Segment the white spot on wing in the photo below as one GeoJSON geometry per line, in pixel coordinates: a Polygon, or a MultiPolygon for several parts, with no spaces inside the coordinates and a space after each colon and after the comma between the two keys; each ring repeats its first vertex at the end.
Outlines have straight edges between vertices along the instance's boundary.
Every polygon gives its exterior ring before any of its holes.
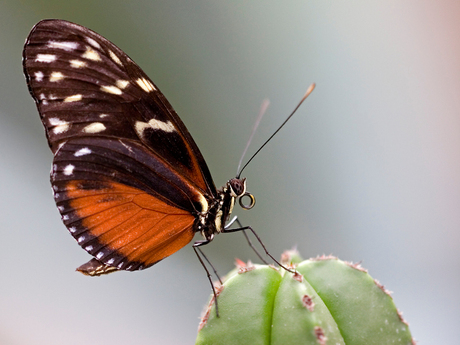
{"type": "Polygon", "coordinates": [[[202,207],[201,213],[202,212],[207,212],[209,208],[208,202],[207,201],[204,196],[200,193],[199,201],[202,207]]]}
{"type": "Polygon", "coordinates": [[[170,133],[174,131],[175,131],[175,127],[173,125],[170,121],[164,122],[155,119],[151,119],[148,123],[137,121],[135,124],[135,128],[137,133],[140,137],[143,136],[143,131],[147,128],[151,128],[157,130],[161,130],[170,133]]]}
{"type": "Polygon", "coordinates": [[[92,47],[86,46],[86,50],[85,53],[82,54],[82,57],[91,60],[96,61],[100,61],[101,59],[99,53],[91,48],[92,47]]]}
{"type": "Polygon", "coordinates": [[[92,134],[94,133],[98,133],[105,130],[106,129],[105,125],[99,122],[95,122],[83,128],[83,132],[92,134]]]}
{"type": "Polygon", "coordinates": [[[116,82],[116,86],[121,89],[127,88],[126,87],[129,83],[129,81],[127,80],[117,80],[116,82]]]}
{"type": "Polygon", "coordinates": [[[85,240],[85,236],[80,236],[77,241],[79,242],[77,243],[80,243],[84,241],[85,240]]]}
{"type": "Polygon", "coordinates": [[[106,114],[100,114],[99,116],[100,118],[104,118],[110,115],[106,114]]]}
{"type": "Polygon", "coordinates": [[[34,75],[37,82],[41,82],[42,81],[44,76],[43,72],[39,71],[37,72],[35,72],[34,75]]]}
{"type": "Polygon", "coordinates": [[[74,233],[78,230],[74,227],[70,227],[69,230],[71,233],[74,233]]]}
{"type": "Polygon", "coordinates": [[[52,72],[50,78],[50,82],[56,82],[61,80],[65,77],[64,76],[61,72],[52,72]]]}
{"type": "Polygon", "coordinates": [[[50,54],[37,54],[35,61],[38,62],[50,63],[56,60],[56,55],[50,54]]]}
{"type": "Polygon", "coordinates": [[[93,250],[93,246],[91,245],[90,245],[86,247],[85,248],[86,251],[90,251],[93,250]]]}
{"type": "Polygon", "coordinates": [[[74,171],[75,166],[71,164],[67,165],[64,169],[63,174],[67,176],[69,176],[73,174],[73,169],[74,171]]]}
{"type": "Polygon", "coordinates": [[[89,37],[86,37],[87,42],[94,47],[98,49],[102,48],[101,47],[98,42],[93,39],[89,37]]]}
{"type": "Polygon", "coordinates": [[[52,129],[55,134],[60,134],[66,132],[70,127],[70,123],[67,122],[59,119],[57,118],[49,118],[49,124],[55,128],[52,129]]]}
{"type": "Polygon", "coordinates": [[[82,148],[75,152],[74,155],[76,157],[78,157],[90,154],[93,152],[87,147],[83,147],[85,148],[82,148]]]}
{"type": "Polygon", "coordinates": [[[47,46],[50,48],[62,49],[67,51],[71,51],[77,49],[78,47],[78,43],[76,42],[71,42],[53,41],[49,41],[47,46]]]}
{"type": "Polygon", "coordinates": [[[73,59],[75,60],[70,60],[70,66],[74,68],[79,68],[86,67],[86,62],[79,60],[73,59]]]}
{"type": "Polygon", "coordinates": [[[65,102],[71,102],[80,101],[82,99],[82,95],[80,94],[75,94],[77,95],[73,95],[65,98],[64,101],[65,102]]]}
{"type": "Polygon", "coordinates": [[[104,255],[104,253],[102,252],[98,252],[96,256],[97,259],[101,259],[104,255]]]}
{"type": "Polygon", "coordinates": [[[107,264],[111,265],[112,264],[113,264],[115,260],[113,259],[115,258],[111,258],[111,259],[107,261],[107,264]]]}
{"type": "Polygon", "coordinates": [[[122,66],[122,62],[121,61],[115,53],[114,53],[110,50],[109,49],[109,54],[112,60],[119,65],[122,66]]]}
{"type": "Polygon", "coordinates": [[[118,87],[114,86],[101,86],[100,90],[109,93],[118,95],[122,94],[122,92],[118,87]]]}
{"type": "Polygon", "coordinates": [[[149,92],[156,90],[152,83],[148,80],[144,78],[140,78],[136,80],[136,82],[144,91],[148,93],[149,92]]]}
{"type": "Polygon", "coordinates": [[[49,118],[49,122],[51,126],[55,126],[63,123],[66,121],[63,121],[57,118],[49,118]]]}

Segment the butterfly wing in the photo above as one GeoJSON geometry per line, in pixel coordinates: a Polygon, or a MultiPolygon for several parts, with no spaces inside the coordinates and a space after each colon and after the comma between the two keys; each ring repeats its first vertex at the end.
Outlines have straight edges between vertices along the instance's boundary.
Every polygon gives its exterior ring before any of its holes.
{"type": "Polygon", "coordinates": [[[23,54],[24,70],[30,92],[37,105],[54,158],[51,179],[57,205],[65,224],[80,245],[103,264],[117,269],[134,270],[150,266],[181,248],[191,240],[194,234],[195,215],[208,209],[207,200],[214,198],[217,193],[208,168],[197,146],[184,125],[161,92],[137,65],[120,49],[98,34],[84,27],[63,20],[45,20],[35,25],[26,41],[23,54]]]}

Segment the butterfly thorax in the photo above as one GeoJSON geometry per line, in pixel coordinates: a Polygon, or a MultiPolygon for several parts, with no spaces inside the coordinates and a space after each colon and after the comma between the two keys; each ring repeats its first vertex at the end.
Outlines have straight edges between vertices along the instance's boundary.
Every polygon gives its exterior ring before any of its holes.
{"type": "Polygon", "coordinates": [[[226,183],[221,189],[217,191],[217,197],[211,201],[209,208],[203,212],[201,212],[197,218],[196,225],[196,231],[199,231],[207,241],[212,241],[214,234],[219,233],[222,231],[232,212],[236,200],[246,194],[246,179],[234,178],[226,183]]]}

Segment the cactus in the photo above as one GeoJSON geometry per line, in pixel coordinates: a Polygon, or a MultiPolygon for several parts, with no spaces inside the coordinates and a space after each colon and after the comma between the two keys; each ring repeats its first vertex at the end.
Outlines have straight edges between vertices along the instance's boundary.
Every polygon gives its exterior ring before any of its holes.
{"type": "Polygon", "coordinates": [[[282,262],[290,267],[295,267],[295,274],[271,266],[246,264],[238,260],[237,268],[228,274],[223,285],[217,287],[220,318],[216,316],[213,296],[200,322],[196,345],[246,345],[287,345],[294,344],[335,345],[344,344],[351,345],[394,344],[409,345],[414,344],[407,323],[403,320],[387,290],[375,280],[358,264],[347,263],[331,256],[324,256],[302,261],[296,252],[292,251],[283,255],[282,262]]]}

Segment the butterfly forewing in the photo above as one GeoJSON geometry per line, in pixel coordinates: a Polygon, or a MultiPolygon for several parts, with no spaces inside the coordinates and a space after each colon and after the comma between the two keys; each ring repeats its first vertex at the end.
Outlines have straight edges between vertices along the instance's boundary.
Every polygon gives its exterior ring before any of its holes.
{"type": "Polygon", "coordinates": [[[184,125],[161,92],[137,65],[120,49],[97,33],[78,25],[60,20],[45,20],[35,25],[26,41],[23,56],[24,69],[29,89],[36,102],[54,158],[51,179],[57,205],[65,224],[80,245],[102,263],[120,269],[134,270],[149,266],[180,249],[192,239],[195,229],[196,215],[207,210],[207,200],[215,199],[217,193],[205,161],[184,125]]]}
{"type": "Polygon", "coordinates": [[[182,122],[161,92],[138,66],[120,49],[97,33],[79,25],[59,20],[46,20],[37,24],[32,30],[26,42],[24,53],[24,68],[30,91],[36,102],[44,124],[51,149],[55,153],[60,143],[74,136],[97,136],[132,139],[141,142],[164,159],[184,176],[194,182],[204,192],[216,193],[209,171],[199,150],[182,122]]]}

